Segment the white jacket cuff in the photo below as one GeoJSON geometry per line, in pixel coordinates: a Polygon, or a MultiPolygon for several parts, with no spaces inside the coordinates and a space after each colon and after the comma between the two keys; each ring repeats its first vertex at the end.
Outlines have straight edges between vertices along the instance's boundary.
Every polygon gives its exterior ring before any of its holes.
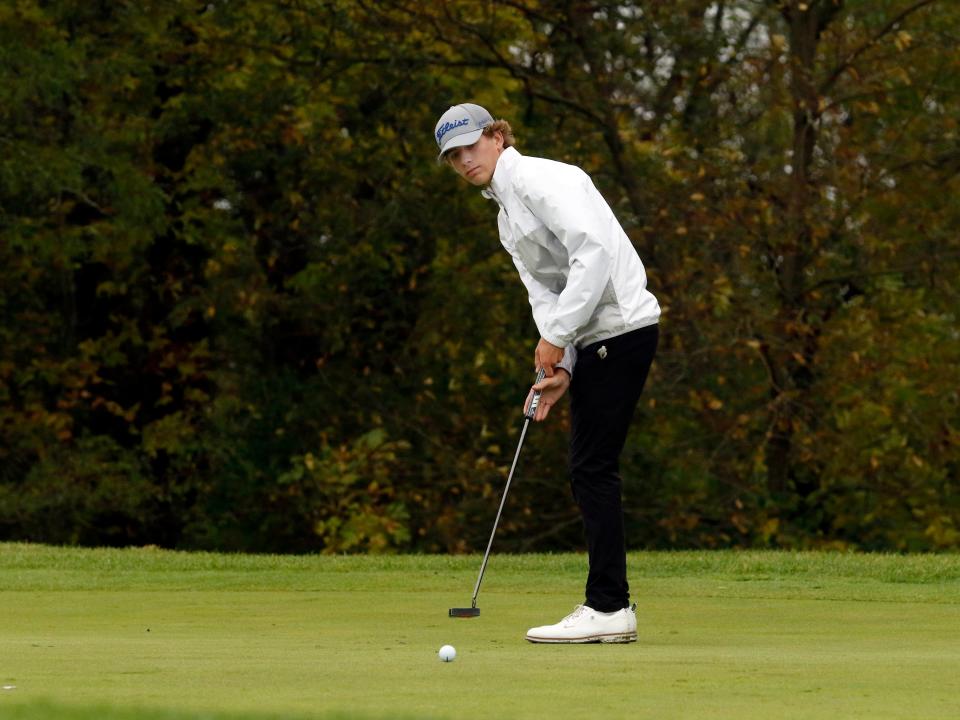
{"type": "Polygon", "coordinates": [[[577,358],[577,350],[572,344],[566,346],[563,358],[560,363],[555,366],[566,370],[571,377],[573,376],[573,367],[575,366],[577,358]]]}

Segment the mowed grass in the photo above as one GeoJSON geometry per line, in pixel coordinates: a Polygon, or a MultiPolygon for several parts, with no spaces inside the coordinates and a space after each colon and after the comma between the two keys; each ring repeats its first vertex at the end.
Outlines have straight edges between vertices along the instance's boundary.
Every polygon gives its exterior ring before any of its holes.
{"type": "Polygon", "coordinates": [[[359,557],[292,557],[177,553],[150,549],[106,550],[61,549],[21,544],[0,544],[0,688],[0,719],[142,720],[317,718],[960,718],[960,555],[912,556],[762,552],[634,553],[629,558],[631,583],[638,610],[640,642],[628,645],[536,646],[522,640],[528,626],[559,620],[581,598],[585,559],[582,555],[492,556],[480,598],[479,619],[449,619],[448,607],[468,605],[480,558],[433,556],[359,557]],[[446,642],[458,648],[454,663],[441,663],[435,653],[446,642]]]}

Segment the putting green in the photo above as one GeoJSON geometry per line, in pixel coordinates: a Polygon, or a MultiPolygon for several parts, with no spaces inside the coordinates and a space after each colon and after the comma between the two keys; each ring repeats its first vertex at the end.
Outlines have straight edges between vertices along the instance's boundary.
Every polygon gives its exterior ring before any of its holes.
{"type": "Polygon", "coordinates": [[[18,720],[43,718],[145,720],[300,718],[960,718],[960,556],[895,556],[738,552],[630,554],[630,574],[638,610],[640,642],[628,645],[536,646],[523,641],[525,628],[562,618],[580,598],[585,559],[580,555],[493,556],[485,578],[476,619],[449,619],[447,608],[469,604],[479,557],[290,557],[175,553],[148,549],[84,550],[0,543],[0,688],[0,717],[18,720]],[[459,652],[454,663],[440,663],[435,652],[447,642],[459,652]]]}

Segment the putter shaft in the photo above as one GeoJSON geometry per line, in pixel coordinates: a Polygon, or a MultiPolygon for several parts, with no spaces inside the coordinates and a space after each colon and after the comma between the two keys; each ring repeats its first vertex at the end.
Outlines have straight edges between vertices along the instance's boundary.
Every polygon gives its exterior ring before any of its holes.
{"type": "Polygon", "coordinates": [[[514,472],[517,465],[524,439],[531,419],[527,417],[524,422],[517,450],[507,480],[493,527],[484,556],[480,569],[473,594],[471,607],[476,608],[477,599],[480,587],[488,560],[494,538],[501,514],[504,507],[514,472]]]}
{"type": "MultiPolygon", "coordinates": [[[[538,391],[533,394],[529,407],[525,411],[525,418],[518,445],[503,493],[483,559],[473,593],[471,607],[475,609],[479,590],[488,561],[492,545],[509,490],[513,475],[517,466],[526,433],[530,422],[534,416],[542,393],[538,391]]],[[[545,376],[545,371],[541,368],[537,375],[535,384],[539,383],[545,376]]]]}

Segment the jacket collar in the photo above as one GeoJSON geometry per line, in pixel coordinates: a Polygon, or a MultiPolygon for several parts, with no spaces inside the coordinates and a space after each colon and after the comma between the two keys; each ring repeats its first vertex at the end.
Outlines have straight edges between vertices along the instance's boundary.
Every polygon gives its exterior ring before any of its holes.
{"type": "Polygon", "coordinates": [[[513,147],[504,149],[500,155],[492,178],[489,186],[482,191],[482,195],[488,199],[501,199],[506,195],[511,184],[517,166],[522,155],[513,147]]]}

